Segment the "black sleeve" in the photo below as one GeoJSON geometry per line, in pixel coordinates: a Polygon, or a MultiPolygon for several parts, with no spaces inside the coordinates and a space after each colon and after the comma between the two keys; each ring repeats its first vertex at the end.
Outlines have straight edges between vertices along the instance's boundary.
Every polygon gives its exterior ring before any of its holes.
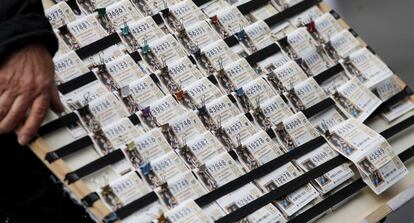
{"type": "Polygon", "coordinates": [[[58,48],[58,44],[52,28],[48,20],[44,15],[44,13],[41,0],[0,0],[0,61],[11,52],[29,43],[38,42],[44,45],[48,50],[52,56],[55,54],[58,48]]]}

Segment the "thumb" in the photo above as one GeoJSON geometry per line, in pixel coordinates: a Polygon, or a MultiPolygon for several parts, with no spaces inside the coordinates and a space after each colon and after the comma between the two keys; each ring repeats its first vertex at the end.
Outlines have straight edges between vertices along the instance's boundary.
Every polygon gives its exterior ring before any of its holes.
{"type": "Polygon", "coordinates": [[[52,110],[58,113],[61,113],[65,111],[64,106],[61,101],[59,95],[56,85],[53,85],[52,89],[51,90],[51,95],[50,106],[52,110]]]}

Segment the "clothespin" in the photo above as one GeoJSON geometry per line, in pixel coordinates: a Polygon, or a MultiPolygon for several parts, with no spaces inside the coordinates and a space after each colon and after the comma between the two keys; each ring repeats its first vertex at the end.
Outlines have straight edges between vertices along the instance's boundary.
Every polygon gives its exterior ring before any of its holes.
{"type": "Polygon", "coordinates": [[[289,81],[289,86],[292,91],[292,94],[294,90],[294,86],[292,80],[289,81]]]}
{"type": "Polygon", "coordinates": [[[242,26],[240,24],[240,31],[235,33],[235,37],[236,36],[238,40],[242,40],[246,37],[246,33],[242,26]]]}
{"type": "Polygon", "coordinates": [[[146,176],[152,171],[152,167],[150,163],[149,162],[145,164],[140,167],[142,173],[146,176]]]}
{"type": "Polygon", "coordinates": [[[165,191],[166,190],[168,190],[168,184],[166,181],[160,185],[161,189],[165,191]]]}
{"type": "Polygon", "coordinates": [[[307,30],[309,33],[313,33],[316,32],[316,26],[314,21],[311,21],[311,22],[307,24],[307,30]]]}
{"type": "Polygon", "coordinates": [[[129,35],[130,33],[130,29],[127,23],[128,22],[124,22],[124,26],[122,27],[121,28],[121,32],[123,36],[129,35]]]}
{"type": "Polygon", "coordinates": [[[185,31],[185,27],[182,21],[183,21],[181,18],[177,26],[176,25],[176,29],[178,33],[180,36],[184,36],[186,35],[185,31]]]}
{"type": "Polygon", "coordinates": [[[135,147],[135,143],[136,142],[132,141],[126,144],[126,146],[128,151],[130,151],[134,150],[136,146],[135,147]]]}
{"type": "Polygon", "coordinates": [[[144,118],[146,118],[150,117],[151,113],[150,106],[147,107],[141,110],[142,113],[144,118]]]}
{"type": "Polygon", "coordinates": [[[197,41],[195,45],[192,49],[192,54],[193,54],[196,59],[197,57],[197,59],[201,57],[201,51],[200,46],[199,48],[197,41]]]}
{"type": "Polygon", "coordinates": [[[218,24],[219,20],[218,16],[216,15],[215,15],[211,17],[210,18],[211,23],[215,25],[218,24]]]}
{"type": "Polygon", "coordinates": [[[244,91],[242,87],[236,90],[236,94],[239,98],[240,97],[244,96],[244,91]]]}
{"type": "Polygon", "coordinates": [[[240,138],[240,133],[239,133],[236,138],[237,140],[237,144],[238,142],[237,148],[240,149],[242,148],[241,137],[240,138]]]}
{"type": "Polygon", "coordinates": [[[206,115],[208,113],[207,110],[205,102],[205,99],[203,95],[202,102],[202,106],[199,108],[198,109],[199,114],[202,115],[206,115]]]}
{"type": "Polygon", "coordinates": [[[206,164],[204,163],[198,167],[199,171],[202,172],[206,172],[207,168],[206,169],[206,164]]]}
{"type": "Polygon", "coordinates": [[[283,122],[279,122],[281,123],[276,124],[276,130],[279,131],[284,131],[284,127],[283,122]]]}
{"type": "Polygon", "coordinates": [[[165,133],[169,133],[170,127],[168,123],[164,124],[160,126],[162,132],[165,133]]]}
{"type": "Polygon", "coordinates": [[[257,114],[260,114],[261,113],[260,100],[260,96],[261,95],[257,96],[255,100],[256,106],[256,108],[254,108],[254,112],[257,114]]]}
{"type": "Polygon", "coordinates": [[[82,106],[81,102],[78,100],[77,100],[73,102],[72,99],[69,99],[67,102],[68,105],[74,110],[79,110],[82,106]]]}
{"type": "Polygon", "coordinates": [[[325,120],[322,120],[320,125],[321,129],[325,134],[329,131],[327,126],[325,120]]]}
{"type": "Polygon", "coordinates": [[[106,185],[102,187],[102,194],[103,196],[107,196],[107,195],[111,194],[112,190],[110,186],[108,185],[106,185]]]}
{"type": "Polygon", "coordinates": [[[164,55],[161,59],[161,66],[162,66],[160,70],[161,72],[161,74],[168,74],[168,67],[165,60],[164,59],[164,55]]]}
{"type": "Polygon", "coordinates": [[[183,144],[182,148],[187,148],[186,139],[186,134],[184,134],[184,136],[182,138],[182,144],[183,144]]]}
{"type": "Polygon", "coordinates": [[[149,53],[151,51],[147,41],[145,37],[143,45],[141,48],[142,53],[145,55],[149,53]]]}
{"type": "Polygon", "coordinates": [[[130,89],[129,85],[126,85],[120,88],[120,94],[122,98],[125,98],[129,96],[130,94],[130,89]]]}
{"type": "Polygon", "coordinates": [[[298,65],[302,65],[303,63],[303,59],[299,57],[295,58],[294,60],[298,65]]]}
{"type": "Polygon", "coordinates": [[[177,91],[175,94],[177,100],[179,101],[183,101],[185,97],[185,93],[184,90],[179,90],[181,91],[177,91]]]}
{"type": "Polygon", "coordinates": [[[101,16],[99,17],[104,16],[106,15],[106,8],[98,8],[94,10],[96,11],[94,12],[98,12],[98,16],[101,16]]]}
{"type": "Polygon", "coordinates": [[[90,95],[92,93],[88,92],[84,94],[83,97],[85,106],[81,106],[83,105],[79,102],[81,101],[76,101],[78,102],[80,107],[87,107],[90,101],[92,101],[92,99],[90,95]]]}
{"type": "Polygon", "coordinates": [[[101,52],[98,54],[99,60],[99,64],[97,64],[98,69],[101,71],[105,68],[105,61],[103,57],[104,53],[105,52],[101,52]]]}
{"type": "Polygon", "coordinates": [[[165,223],[166,221],[166,219],[163,213],[162,212],[158,218],[157,217],[157,222],[160,223],[165,223]]]}
{"type": "Polygon", "coordinates": [[[221,76],[225,74],[224,69],[223,60],[221,56],[220,56],[218,60],[219,69],[218,72],[220,76],[221,76]]]}

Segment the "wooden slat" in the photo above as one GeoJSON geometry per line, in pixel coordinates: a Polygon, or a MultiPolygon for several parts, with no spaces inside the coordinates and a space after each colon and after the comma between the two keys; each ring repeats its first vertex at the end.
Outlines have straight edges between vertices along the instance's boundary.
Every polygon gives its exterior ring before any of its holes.
{"type": "MultiPolygon", "coordinates": [[[[31,149],[35,154],[51,171],[62,183],[63,181],[65,185],[78,200],[80,200],[84,197],[92,192],[82,180],[80,180],[75,183],[68,185],[64,182],[64,178],[67,173],[71,171],[62,159],[56,161],[50,164],[46,162],[44,158],[47,152],[52,150],[44,141],[43,139],[39,138],[30,145],[31,149]]],[[[98,218],[102,219],[111,212],[105,205],[101,200],[97,200],[93,206],[89,208],[89,211],[98,218]]]]}

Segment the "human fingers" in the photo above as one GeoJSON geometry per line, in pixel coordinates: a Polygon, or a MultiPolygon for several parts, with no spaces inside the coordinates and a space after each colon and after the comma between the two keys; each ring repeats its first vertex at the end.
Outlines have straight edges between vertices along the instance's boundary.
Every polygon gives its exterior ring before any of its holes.
{"type": "Polygon", "coordinates": [[[37,131],[45,117],[48,109],[49,107],[49,95],[45,93],[40,95],[34,99],[29,115],[25,122],[23,126],[20,130],[18,134],[18,140],[19,144],[24,145],[26,145],[33,137],[37,131]]]}
{"type": "Polygon", "coordinates": [[[12,94],[11,95],[11,91],[4,91],[0,96],[0,121],[6,116],[12,105],[16,97],[12,94]]]}
{"type": "Polygon", "coordinates": [[[50,106],[52,110],[58,113],[64,112],[64,106],[60,99],[57,89],[56,85],[53,85],[51,90],[50,97],[50,106]]]}
{"type": "Polygon", "coordinates": [[[15,129],[16,127],[24,117],[29,107],[30,103],[33,100],[27,95],[20,95],[14,100],[13,104],[5,117],[0,122],[0,132],[2,133],[9,132],[15,129]]]}

